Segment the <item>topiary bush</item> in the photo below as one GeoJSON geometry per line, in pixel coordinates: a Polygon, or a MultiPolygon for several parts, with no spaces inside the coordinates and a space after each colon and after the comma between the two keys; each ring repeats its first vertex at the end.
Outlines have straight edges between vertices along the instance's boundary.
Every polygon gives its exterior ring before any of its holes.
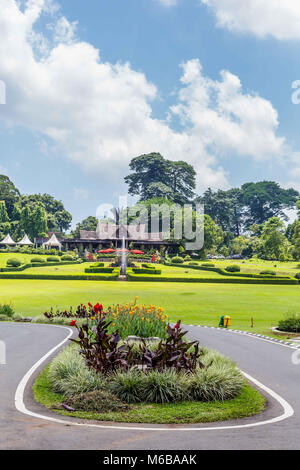
{"type": "Polygon", "coordinates": [[[35,258],[32,258],[30,262],[33,263],[44,263],[47,261],[43,258],[37,257],[33,257],[35,258]]]}
{"type": "Polygon", "coordinates": [[[271,270],[264,270],[259,273],[262,275],[269,275],[276,276],[276,272],[271,270]]]}
{"type": "Polygon", "coordinates": [[[61,258],[62,261],[74,261],[74,258],[70,255],[63,255],[61,258]]]}
{"type": "Polygon", "coordinates": [[[191,256],[187,255],[187,257],[186,255],[184,259],[185,261],[186,262],[191,261],[192,260],[191,256]]]}
{"type": "Polygon", "coordinates": [[[300,272],[298,272],[299,273],[296,273],[295,277],[294,275],[295,278],[300,280],[300,272]]]}
{"type": "Polygon", "coordinates": [[[238,265],[232,265],[228,266],[225,268],[227,272],[233,273],[238,272],[242,271],[241,270],[240,266],[238,265]]]}
{"type": "Polygon", "coordinates": [[[215,266],[215,264],[211,263],[204,263],[200,265],[203,267],[212,268],[216,267],[215,266]]]}
{"type": "Polygon", "coordinates": [[[57,256],[51,256],[47,258],[47,262],[60,262],[60,258],[57,256]]]}
{"type": "Polygon", "coordinates": [[[197,266],[200,264],[196,262],[189,262],[188,265],[191,266],[197,266]]]}
{"type": "Polygon", "coordinates": [[[287,315],[284,319],[279,321],[278,325],[278,329],[282,331],[289,332],[297,333],[300,332],[300,317],[297,313],[292,315],[287,315]]]}
{"type": "Polygon", "coordinates": [[[171,258],[171,262],[177,264],[182,264],[184,263],[184,259],[183,258],[179,256],[174,256],[176,257],[171,258]]]}
{"type": "Polygon", "coordinates": [[[6,266],[13,267],[18,267],[22,265],[20,264],[22,264],[20,260],[16,258],[12,258],[8,259],[6,264],[8,265],[6,266]]]}

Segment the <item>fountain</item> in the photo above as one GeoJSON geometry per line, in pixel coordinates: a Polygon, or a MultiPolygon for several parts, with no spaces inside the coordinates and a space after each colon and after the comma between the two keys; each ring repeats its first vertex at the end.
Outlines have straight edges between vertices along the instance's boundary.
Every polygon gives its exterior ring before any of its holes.
{"type": "Polygon", "coordinates": [[[121,259],[121,263],[120,272],[121,276],[122,276],[126,277],[127,265],[126,247],[125,244],[125,238],[123,235],[122,244],[122,250],[121,255],[122,255],[121,259]]]}

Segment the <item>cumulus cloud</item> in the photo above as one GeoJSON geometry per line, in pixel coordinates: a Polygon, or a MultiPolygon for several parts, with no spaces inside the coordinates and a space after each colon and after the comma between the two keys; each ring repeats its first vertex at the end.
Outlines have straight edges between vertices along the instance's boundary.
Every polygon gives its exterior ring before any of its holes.
{"type": "Polygon", "coordinates": [[[201,3],[208,6],[214,13],[216,17],[218,26],[240,33],[250,33],[262,38],[268,36],[272,36],[280,40],[300,39],[300,13],[299,0],[200,0],[201,3]]]}
{"type": "Polygon", "coordinates": [[[60,153],[84,169],[100,175],[105,171],[107,176],[118,181],[128,170],[128,163],[135,156],[156,151],[173,160],[184,159],[195,166],[199,174],[198,189],[224,187],[228,186],[228,175],[219,162],[219,156],[241,157],[245,156],[258,160],[269,158],[282,158],[287,151],[285,139],[277,135],[278,121],[277,113],[270,102],[253,93],[245,93],[238,77],[227,71],[221,72],[220,80],[212,80],[204,75],[199,59],[191,60],[182,65],[183,72],[176,104],[170,108],[166,120],[154,119],[151,103],[158,97],[158,90],[142,73],[136,71],[127,63],[112,64],[101,60],[100,52],[90,44],[76,39],[75,32],[76,25],[58,15],[53,30],[54,36],[46,54],[37,57],[31,39],[39,16],[49,10],[49,3],[44,0],[29,0],[22,11],[15,0],[0,0],[0,76],[7,85],[7,105],[0,108],[0,118],[11,126],[21,126],[35,132],[39,132],[42,138],[50,139],[60,153]],[[180,126],[173,127],[173,120],[180,121],[180,126]]]}

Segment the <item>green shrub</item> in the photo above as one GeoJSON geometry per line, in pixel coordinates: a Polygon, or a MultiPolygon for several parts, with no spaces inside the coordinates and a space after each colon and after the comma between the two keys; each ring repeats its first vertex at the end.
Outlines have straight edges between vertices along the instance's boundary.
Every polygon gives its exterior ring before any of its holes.
{"type": "Polygon", "coordinates": [[[57,256],[51,256],[47,258],[47,262],[53,262],[57,263],[60,262],[60,258],[57,256]]]}
{"type": "Polygon", "coordinates": [[[64,404],[78,411],[105,413],[106,412],[125,411],[129,409],[128,404],[122,402],[114,395],[110,391],[97,390],[95,391],[87,392],[67,399],[64,404]]]}
{"type": "Polygon", "coordinates": [[[44,263],[47,261],[43,258],[37,257],[35,257],[31,259],[30,262],[33,263],[44,263]]]}
{"type": "Polygon", "coordinates": [[[185,255],[184,261],[187,262],[192,260],[191,256],[187,255],[186,257],[185,255]]]}
{"type": "Polygon", "coordinates": [[[225,268],[227,272],[233,273],[238,272],[242,271],[241,270],[240,266],[238,265],[232,265],[228,266],[225,268]]]}
{"type": "Polygon", "coordinates": [[[279,321],[278,326],[279,330],[287,332],[291,332],[296,333],[300,332],[300,317],[297,313],[292,315],[287,315],[284,319],[279,321]]]}
{"type": "Polygon", "coordinates": [[[22,265],[20,264],[22,264],[20,260],[16,258],[11,258],[7,260],[7,266],[14,267],[18,267],[22,265]]]}
{"type": "Polygon", "coordinates": [[[74,257],[70,255],[63,255],[61,258],[62,261],[73,261],[74,259],[74,257]]]}
{"type": "Polygon", "coordinates": [[[189,262],[188,265],[191,266],[197,266],[200,264],[196,262],[189,262]]]}
{"type": "Polygon", "coordinates": [[[276,272],[271,270],[264,270],[260,272],[260,275],[267,275],[276,276],[276,272]]]}
{"type": "Polygon", "coordinates": [[[141,374],[142,401],[153,403],[168,403],[181,401],[184,395],[183,381],[182,379],[187,375],[183,373],[179,374],[175,371],[170,369],[163,372],[153,370],[145,374],[141,374]]]}
{"type": "Polygon", "coordinates": [[[74,347],[70,347],[61,352],[52,362],[49,367],[49,377],[52,388],[54,392],[63,394],[64,396],[68,397],[95,390],[102,390],[105,386],[105,379],[101,376],[92,370],[88,369],[82,356],[79,355],[78,349],[74,347]]]}
{"type": "Polygon", "coordinates": [[[15,313],[13,306],[10,304],[0,304],[0,315],[2,315],[6,316],[10,318],[12,318],[15,313]]]}
{"type": "Polygon", "coordinates": [[[217,401],[222,401],[235,398],[240,394],[242,388],[245,383],[245,381],[240,371],[235,367],[220,363],[222,364],[213,364],[206,369],[198,369],[196,373],[190,376],[187,381],[187,392],[191,399],[197,401],[206,401],[204,402],[219,400],[217,401]]]}
{"type": "Polygon", "coordinates": [[[178,264],[182,264],[184,263],[184,259],[183,258],[179,256],[174,256],[176,257],[171,258],[172,263],[178,264]]]}
{"type": "Polygon", "coordinates": [[[300,272],[298,272],[299,273],[296,273],[295,277],[294,275],[295,278],[300,280],[300,272]]]}
{"type": "Polygon", "coordinates": [[[141,378],[141,372],[134,370],[127,372],[123,372],[119,371],[115,372],[110,378],[109,387],[112,392],[121,400],[127,403],[137,403],[142,401],[143,395],[143,382],[141,378]]]}
{"type": "Polygon", "coordinates": [[[215,264],[211,263],[204,263],[200,265],[203,267],[212,268],[216,267],[215,266],[215,264]]]}

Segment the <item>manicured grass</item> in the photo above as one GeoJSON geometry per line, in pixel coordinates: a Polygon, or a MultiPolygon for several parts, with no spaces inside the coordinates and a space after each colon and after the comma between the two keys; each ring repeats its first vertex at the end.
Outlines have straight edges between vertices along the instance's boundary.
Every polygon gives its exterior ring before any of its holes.
{"type": "Polygon", "coordinates": [[[34,384],[33,389],[35,400],[48,408],[54,410],[63,415],[79,418],[103,421],[137,423],[172,424],[195,423],[203,423],[221,421],[232,419],[236,419],[255,415],[263,411],[265,407],[265,399],[258,392],[248,385],[245,385],[240,396],[234,399],[223,402],[211,402],[207,403],[199,402],[185,402],[173,404],[141,404],[131,405],[131,410],[124,412],[94,413],[86,412],[68,412],[64,410],[58,409],[58,405],[64,400],[63,396],[52,392],[47,373],[49,368],[45,368],[34,384]]]}
{"type": "Polygon", "coordinates": [[[45,259],[45,260],[51,255],[40,255],[30,254],[12,253],[0,253],[0,268],[2,268],[6,267],[7,260],[10,259],[14,258],[20,260],[22,264],[27,264],[28,262],[29,264],[31,259],[36,257],[45,259]]]}
{"type": "Polygon", "coordinates": [[[12,302],[15,307],[17,313],[27,316],[38,316],[51,307],[58,307],[62,309],[84,303],[100,301],[106,307],[113,304],[122,303],[133,300],[136,294],[139,298],[138,303],[153,304],[163,307],[173,322],[180,319],[187,324],[196,324],[212,326],[218,326],[220,315],[229,314],[232,318],[232,328],[268,334],[270,326],[277,326],[278,321],[288,312],[299,312],[300,290],[299,286],[289,286],[230,284],[149,283],[111,282],[28,280],[0,280],[0,303],[12,302]],[[251,317],[254,317],[254,328],[251,330],[251,317]]]}

